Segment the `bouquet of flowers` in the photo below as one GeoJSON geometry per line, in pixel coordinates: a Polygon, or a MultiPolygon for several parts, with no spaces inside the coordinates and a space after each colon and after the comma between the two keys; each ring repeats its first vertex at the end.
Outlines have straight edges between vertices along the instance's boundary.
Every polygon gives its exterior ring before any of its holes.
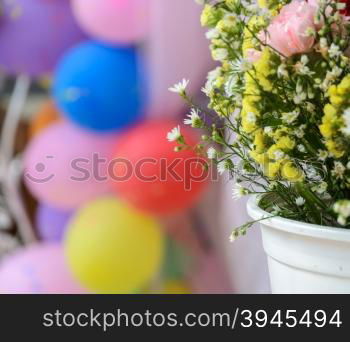
{"type": "MultiPolygon", "coordinates": [[[[205,133],[196,149],[215,162],[220,174],[227,172],[235,179],[233,198],[258,193],[259,206],[272,216],[279,216],[304,222],[336,227],[350,228],[350,1],[320,0],[195,0],[205,6],[201,18],[202,25],[208,27],[207,37],[211,42],[210,46],[213,59],[221,64],[210,73],[203,91],[209,98],[209,109],[203,109],[194,104],[186,89],[188,81],[184,80],[170,89],[180,94],[192,108],[185,123],[195,128],[204,129],[205,133]]],[[[177,140],[179,149],[189,148],[178,127],[168,134],[168,140],[177,140]]],[[[254,222],[250,222],[234,230],[232,240],[244,234],[254,222]]]]}

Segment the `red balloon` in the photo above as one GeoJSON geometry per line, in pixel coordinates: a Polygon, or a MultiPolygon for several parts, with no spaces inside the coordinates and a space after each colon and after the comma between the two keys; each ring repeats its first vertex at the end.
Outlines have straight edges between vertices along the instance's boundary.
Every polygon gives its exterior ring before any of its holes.
{"type": "MultiPolygon", "coordinates": [[[[208,183],[209,173],[205,166],[206,160],[198,156],[196,152],[191,149],[175,152],[174,148],[179,144],[167,141],[167,133],[178,124],[172,121],[152,121],[141,124],[130,130],[119,138],[114,155],[111,176],[113,180],[113,187],[119,196],[138,209],[157,215],[172,214],[191,207],[199,198],[208,183]]],[[[194,146],[198,141],[193,129],[181,126],[181,132],[185,138],[187,144],[194,146]]]]}

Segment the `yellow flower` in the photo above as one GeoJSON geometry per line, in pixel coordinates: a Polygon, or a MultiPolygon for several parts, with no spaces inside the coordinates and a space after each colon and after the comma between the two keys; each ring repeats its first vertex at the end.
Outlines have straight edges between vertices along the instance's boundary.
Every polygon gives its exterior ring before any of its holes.
{"type": "Polygon", "coordinates": [[[285,137],[282,137],[277,141],[276,145],[279,149],[286,150],[292,150],[295,146],[295,141],[291,138],[287,136],[283,136],[285,137]]]}
{"type": "Polygon", "coordinates": [[[331,124],[324,119],[322,124],[319,127],[320,131],[324,138],[329,139],[331,138],[333,134],[333,130],[331,124]]]}
{"type": "Polygon", "coordinates": [[[265,149],[264,136],[263,131],[262,129],[258,129],[255,133],[254,143],[255,147],[255,151],[258,153],[263,153],[265,149]]]}
{"type": "Polygon", "coordinates": [[[331,103],[336,106],[338,106],[342,105],[345,101],[346,99],[342,96],[334,95],[333,94],[330,98],[331,103]]]}
{"type": "Polygon", "coordinates": [[[222,11],[211,5],[207,4],[206,4],[202,12],[200,20],[202,26],[215,27],[215,26],[222,17],[222,11]]]}
{"type": "Polygon", "coordinates": [[[325,108],[324,109],[325,116],[329,118],[336,118],[337,112],[336,108],[330,104],[326,104],[325,108]]]}
{"type": "Polygon", "coordinates": [[[340,158],[344,156],[346,147],[339,143],[338,137],[343,135],[342,130],[344,126],[343,113],[350,105],[350,75],[348,75],[337,85],[332,85],[328,91],[329,99],[330,103],[326,104],[324,108],[324,114],[321,125],[319,127],[321,133],[325,140],[325,144],[330,154],[336,158],[340,158]]]}
{"type": "Polygon", "coordinates": [[[273,86],[270,80],[269,81],[269,76],[273,75],[275,73],[275,69],[273,66],[272,60],[272,56],[269,47],[268,49],[267,47],[263,49],[261,56],[258,61],[254,63],[254,66],[256,71],[255,76],[258,82],[262,88],[266,91],[271,91],[273,86]]]}
{"type": "Polygon", "coordinates": [[[266,0],[258,0],[258,3],[261,8],[267,8],[268,6],[268,1],[266,0]]]}
{"type": "Polygon", "coordinates": [[[280,148],[275,144],[276,145],[273,145],[269,148],[267,154],[268,152],[268,155],[271,160],[278,160],[282,158],[278,158],[278,153],[281,153],[282,152],[280,148]]]}
{"type": "Polygon", "coordinates": [[[260,154],[255,151],[256,150],[251,150],[249,153],[252,159],[253,158],[257,163],[262,164],[263,164],[265,157],[264,159],[264,154],[260,154]]]}
{"type": "Polygon", "coordinates": [[[339,146],[338,145],[335,141],[331,140],[329,140],[325,142],[327,148],[331,155],[332,155],[336,158],[341,158],[345,153],[345,151],[341,149],[343,148],[339,146]]]}
{"type": "Polygon", "coordinates": [[[295,166],[293,162],[289,161],[285,162],[287,163],[284,163],[281,169],[281,176],[291,182],[298,182],[303,180],[304,178],[304,176],[303,171],[296,166],[295,166]]]}
{"type": "Polygon", "coordinates": [[[270,161],[264,165],[264,172],[266,176],[272,179],[274,179],[278,177],[280,170],[281,165],[281,161],[277,161],[273,162],[270,161]]]}

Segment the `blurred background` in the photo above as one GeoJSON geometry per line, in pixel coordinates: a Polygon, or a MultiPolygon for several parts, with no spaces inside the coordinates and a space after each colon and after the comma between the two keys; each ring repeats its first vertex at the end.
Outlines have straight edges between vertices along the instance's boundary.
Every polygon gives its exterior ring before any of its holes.
{"type": "Polygon", "coordinates": [[[218,178],[214,171],[206,172],[193,150],[174,151],[175,144],[167,141],[167,133],[178,125],[187,141],[195,145],[198,139],[194,131],[181,125],[189,110],[179,96],[168,91],[169,87],[183,79],[190,79],[189,92],[205,107],[206,101],[201,91],[207,72],[213,68],[207,41],[199,22],[201,7],[191,0],[2,0],[0,19],[0,113],[1,121],[0,160],[0,293],[157,293],[161,294],[216,293],[269,293],[265,258],[262,250],[259,231],[255,229],[245,238],[231,245],[228,238],[233,227],[246,220],[244,202],[233,202],[229,180],[218,178]]]}

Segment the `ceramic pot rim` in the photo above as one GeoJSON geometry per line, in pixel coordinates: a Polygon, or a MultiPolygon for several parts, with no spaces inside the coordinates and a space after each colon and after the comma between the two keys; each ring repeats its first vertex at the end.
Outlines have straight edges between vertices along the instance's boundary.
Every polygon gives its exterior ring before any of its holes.
{"type": "MultiPolygon", "coordinates": [[[[296,221],[279,217],[273,217],[259,222],[264,226],[291,233],[328,240],[332,240],[346,242],[350,242],[350,229],[346,229],[338,228],[327,226],[323,226],[296,221]]],[[[257,204],[257,195],[250,197],[247,204],[247,209],[249,216],[253,218],[254,220],[258,220],[262,218],[271,216],[271,214],[267,212],[260,208],[257,204]]]]}

